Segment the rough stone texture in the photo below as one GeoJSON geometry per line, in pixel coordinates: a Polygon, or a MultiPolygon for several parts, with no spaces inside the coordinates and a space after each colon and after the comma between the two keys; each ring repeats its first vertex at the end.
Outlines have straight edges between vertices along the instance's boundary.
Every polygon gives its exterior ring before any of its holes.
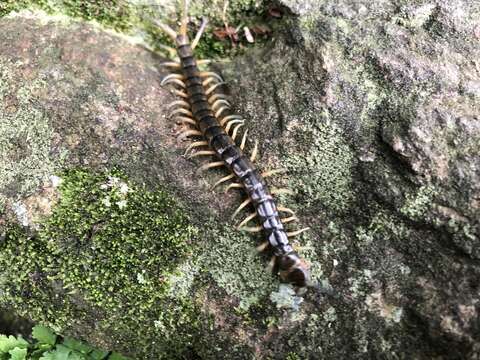
{"type": "MultiPolygon", "coordinates": [[[[477,2],[311,1],[282,0],[285,10],[283,31],[268,45],[219,68],[226,77],[236,109],[249,120],[250,135],[260,141],[263,167],[285,166],[289,173],[276,180],[276,185],[289,184],[298,194],[281,200],[298,211],[299,219],[313,229],[298,240],[303,255],[312,263],[313,276],[328,292],[311,290],[300,299],[260,269],[269,260],[253,255],[254,238],[233,232],[229,215],[239,197],[211,192],[207,186],[216,178],[211,174],[196,176],[195,169],[201,161],[186,161],[172,135],[173,124],[165,118],[168,94],[159,87],[158,59],[144,50],[87,24],[48,22],[22,17],[1,20],[0,51],[2,138],[13,140],[0,143],[9,155],[1,159],[0,187],[7,211],[3,216],[34,227],[41,215],[48,215],[58,195],[55,190],[36,190],[61,169],[83,165],[91,169],[119,167],[135,182],[153,189],[161,183],[181,202],[200,233],[191,259],[178,266],[178,274],[171,280],[173,292],[190,296],[200,315],[200,324],[191,343],[176,354],[195,354],[205,359],[404,358],[478,358],[480,354],[480,245],[479,241],[480,189],[480,61],[480,6],[477,2]]],[[[94,329],[76,329],[67,323],[57,325],[59,331],[76,334],[93,343],[120,350],[140,358],[155,358],[161,356],[135,347],[136,340],[113,331],[109,337],[94,329]]],[[[141,331],[153,340],[158,334],[158,319],[151,319],[141,331]]]]}

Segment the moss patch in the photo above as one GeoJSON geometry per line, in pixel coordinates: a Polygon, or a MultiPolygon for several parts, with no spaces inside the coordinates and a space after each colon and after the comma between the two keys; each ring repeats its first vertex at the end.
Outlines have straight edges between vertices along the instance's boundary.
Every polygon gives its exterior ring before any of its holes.
{"type": "MultiPolygon", "coordinates": [[[[93,174],[83,170],[71,170],[61,176],[60,199],[51,216],[46,220],[37,235],[30,236],[17,226],[9,226],[0,251],[1,285],[0,301],[16,310],[20,314],[47,325],[59,332],[75,329],[80,332],[86,326],[96,326],[95,334],[104,333],[105,343],[100,343],[98,338],[85,339],[100,346],[108,347],[113,338],[145,339],[145,344],[132,344],[134,349],[164,356],[183,351],[191,341],[196,323],[196,311],[192,302],[183,294],[171,293],[170,286],[176,267],[192,254],[191,240],[195,235],[195,229],[191,227],[182,212],[169,196],[160,190],[148,191],[129,182],[121,173],[114,171],[93,174]],[[151,326],[145,326],[145,322],[152,322],[151,326]]],[[[131,348],[118,349],[129,353],[131,348]]]]}

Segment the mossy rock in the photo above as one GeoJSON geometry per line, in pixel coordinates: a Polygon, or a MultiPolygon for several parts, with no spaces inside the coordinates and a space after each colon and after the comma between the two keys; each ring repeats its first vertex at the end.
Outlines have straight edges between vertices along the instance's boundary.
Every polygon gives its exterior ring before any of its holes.
{"type": "MultiPolygon", "coordinates": [[[[137,45],[138,38],[127,37],[142,28],[135,5],[123,14],[128,18],[93,16],[102,26],[122,32],[122,36],[97,25],[37,12],[10,15],[0,20],[0,114],[0,147],[6,155],[0,161],[0,192],[2,203],[0,301],[20,314],[103,348],[115,349],[136,358],[281,359],[328,358],[473,358],[478,354],[479,212],[479,122],[477,57],[478,7],[467,5],[459,17],[454,4],[340,2],[283,0],[275,6],[283,12],[282,25],[267,44],[250,48],[245,55],[213,65],[228,81],[234,107],[249,120],[249,135],[259,140],[262,169],[284,166],[289,171],[271,183],[277,186],[290,185],[298,195],[279,198],[313,229],[295,241],[301,254],[311,263],[313,278],[320,285],[299,297],[263,269],[269,261],[253,250],[260,239],[234,231],[230,216],[241,197],[211,191],[210,186],[223,172],[196,174],[200,161],[182,158],[184,145],[174,140],[175,125],[167,118],[170,95],[159,86],[161,57],[137,45]]],[[[169,16],[178,11],[171,2],[166,4],[169,16]]],[[[86,14],[70,11],[62,12],[91,20],[86,14]]]]}

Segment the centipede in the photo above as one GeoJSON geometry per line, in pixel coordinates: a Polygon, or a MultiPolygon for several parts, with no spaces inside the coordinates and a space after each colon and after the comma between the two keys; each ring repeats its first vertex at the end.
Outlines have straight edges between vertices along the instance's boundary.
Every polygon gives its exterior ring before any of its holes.
{"type": "Polygon", "coordinates": [[[231,189],[241,189],[246,197],[233,213],[232,218],[251,209],[247,216],[237,225],[237,229],[253,233],[261,233],[263,241],[257,248],[259,252],[270,251],[272,255],[269,268],[280,277],[281,281],[289,283],[298,289],[304,289],[311,283],[310,267],[306,261],[302,259],[289,241],[290,238],[305,232],[307,228],[287,232],[287,227],[299,220],[291,209],[278,205],[274,196],[289,191],[285,189],[272,188],[265,179],[282,171],[280,170],[261,171],[255,164],[258,153],[258,140],[254,145],[248,157],[246,148],[247,144],[248,130],[243,131],[242,137],[239,132],[246,120],[232,112],[228,96],[220,90],[225,83],[220,75],[211,71],[202,71],[200,66],[210,64],[210,60],[197,59],[194,52],[208,24],[205,17],[191,43],[188,34],[188,0],[183,0],[180,24],[176,32],[171,26],[164,23],[156,22],[159,27],[174,43],[174,47],[165,46],[175,56],[160,65],[169,72],[161,81],[161,86],[168,86],[169,90],[178,98],[170,104],[171,115],[181,127],[181,131],[177,134],[179,139],[192,141],[187,147],[185,153],[189,158],[200,157],[211,157],[209,161],[200,166],[199,171],[224,167],[229,173],[213,184],[212,189],[220,185],[226,186],[225,192],[231,189]],[[258,226],[247,226],[256,218],[258,226]]]}

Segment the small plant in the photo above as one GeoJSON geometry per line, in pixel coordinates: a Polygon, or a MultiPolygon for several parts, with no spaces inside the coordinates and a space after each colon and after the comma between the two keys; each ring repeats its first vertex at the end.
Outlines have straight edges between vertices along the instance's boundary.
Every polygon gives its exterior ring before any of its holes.
{"type": "Polygon", "coordinates": [[[117,353],[100,350],[94,348],[80,341],[57,335],[49,329],[43,326],[38,325],[33,328],[31,336],[34,341],[30,342],[20,337],[0,335],[0,360],[25,360],[27,359],[38,360],[128,360],[129,359],[117,353]]]}

